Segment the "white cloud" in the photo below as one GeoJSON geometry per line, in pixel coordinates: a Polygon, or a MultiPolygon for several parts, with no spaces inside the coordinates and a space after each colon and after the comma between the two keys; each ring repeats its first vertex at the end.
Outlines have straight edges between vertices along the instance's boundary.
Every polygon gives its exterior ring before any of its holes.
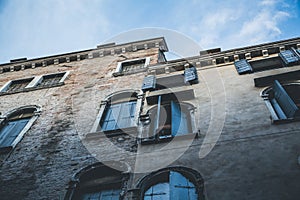
{"type": "MultiPolygon", "coordinates": [[[[197,41],[201,47],[206,48],[221,47],[226,49],[231,48],[276,40],[287,34],[287,27],[296,35],[298,27],[291,29],[291,24],[296,25],[299,18],[299,12],[295,6],[300,2],[296,0],[264,0],[242,1],[238,0],[210,1],[179,1],[175,3],[169,1],[161,2],[157,8],[157,1],[145,3],[126,1],[120,2],[116,0],[109,1],[97,0],[86,1],[82,0],[48,0],[40,1],[36,0],[26,1],[10,0],[5,7],[1,9],[0,18],[1,43],[0,54],[0,62],[6,61],[13,58],[25,56],[30,57],[35,57],[92,48],[106,39],[110,38],[130,29],[146,27],[160,27],[178,31],[197,41]],[[290,24],[286,23],[290,19],[294,20],[290,24]]],[[[199,52],[195,51],[194,55],[199,52]]]]}

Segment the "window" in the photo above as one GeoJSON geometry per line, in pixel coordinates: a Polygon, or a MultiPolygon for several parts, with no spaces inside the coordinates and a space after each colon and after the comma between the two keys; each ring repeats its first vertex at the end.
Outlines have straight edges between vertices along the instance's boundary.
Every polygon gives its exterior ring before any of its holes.
{"type": "Polygon", "coordinates": [[[97,192],[90,193],[86,193],[82,195],[82,200],[119,200],[119,198],[121,190],[119,189],[107,189],[105,190],[101,190],[97,192]]]}
{"type": "Polygon", "coordinates": [[[136,59],[128,60],[122,62],[118,62],[118,64],[115,73],[112,74],[115,76],[119,76],[121,75],[135,73],[145,71],[150,62],[150,57],[145,57],[147,58],[140,58],[136,59]]]}
{"type": "Polygon", "coordinates": [[[275,80],[272,87],[269,88],[264,91],[263,90],[262,96],[265,100],[266,104],[270,111],[272,120],[274,123],[283,122],[287,122],[291,121],[298,120],[300,119],[300,83],[294,82],[296,83],[291,83],[283,84],[283,85],[277,80],[275,80]]]}
{"type": "Polygon", "coordinates": [[[285,66],[290,66],[295,65],[300,63],[300,51],[298,50],[293,49],[295,48],[291,48],[291,50],[287,50],[279,53],[279,56],[282,60],[285,66]]]}
{"type": "Polygon", "coordinates": [[[248,61],[244,59],[237,61],[234,63],[237,71],[240,75],[243,74],[268,70],[284,67],[283,66],[281,59],[278,57],[273,57],[271,58],[270,58],[259,60],[248,62],[248,61]]]}
{"type": "MultiPolygon", "coordinates": [[[[84,168],[80,172],[76,173],[71,181],[70,181],[68,190],[65,199],[74,200],[117,200],[121,199],[122,195],[122,189],[124,184],[128,179],[128,174],[123,173],[122,171],[118,171],[117,169],[113,169],[101,163],[97,163],[84,168]]],[[[125,170],[126,166],[121,163],[117,163],[121,170],[125,170]]]]}
{"type": "Polygon", "coordinates": [[[198,78],[197,69],[193,66],[191,67],[185,68],[184,73],[185,74],[180,74],[169,76],[165,76],[161,78],[156,78],[156,76],[152,75],[147,76],[145,77],[143,82],[142,89],[144,91],[148,91],[159,90],[169,88],[184,86],[186,85],[199,83],[198,82],[198,78]]]}
{"type": "Polygon", "coordinates": [[[291,50],[287,50],[279,53],[277,57],[275,57],[264,59],[253,61],[248,62],[248,60],[244,59],[237,61],[234,63],[237,71],[239,74],[243,74],[267,70],[284,67],[287,67],[295,65],[300,64],[300,55],[299,50],[295,50],[294,48],[291,48],[291,50]]]}
{"type": "Polygon", "coordinates": [[[104,114],[103,118],[101,122],[101,131],[110,131],[112,130],[125,128],[134,126],[135,122],[134,121],[136,106],[136,101],[131,101],[129,102],[125,102],[108,105],[104,114]]]}
{"type": "Polygon", "coordinates": [[[62,85],[64,80],[61,79],[65,76],[65,73],[56,73],[58,74],[53,74],[45,75],[41,77],[36,85],[36,87],[50,87],[48,86],[52,87],[56,85],[61,83],[62,85]]]}
{"type": "Polygon", "coordinates": [[[4,85],[0,91],[2,92],[11,93],[19,92],[23,91],[26,87],[33,79],[34,78],[26,78],[28,79],[23,79],[10,81],[5,85],[4,85]]]}
{"type": "Polygon", "coordinates": [[[37,118],[38,108],[36,107],[29,106],[27,107],[23,107],[13,111],[5,117],[1,124],[0,129],[0,148],[2,148],[2,150],[8,150],[12,148],[21,140],[25,133],[30,127],[36,119],[37,118]]]}
{"type": "Polygon", "coordinates": [[[142,102],[142,98],[138,98],[138,94],[137,91],[128,90],[124,91],[119,91],[112,94],[107,97],[101,104],[99,112],[97,118],[91,131],[93,133],[100,131],[104,132],[109,136],[113,136],[116,134],[122,134],[125,132],[122,130],[126,129],[126,131],[132,130],[136,130],[137,127],[138,115],[142,102]]]}
{"type": "Polygon", "coordinates": [[[193,110],[193,106],[185,103],[180,103],[176,101],[172,100],[164,100],[162,96],[158,96],[158,104],[153,108],[149,111],[149,116],[150,120],[149,130],[144,132],[142,138],[142,142],[148,142],[158,140],[162,140],[188,134],[194,132],[192,126],[192,120],[191,118],[193,110]]]}
{"type": "Polygon", "coordinates": [[[204,200],[203,190],[203,186],[202,179],[199,174],[193,171],[182,168],[178,168],[176,169],[166,170],[164,169],[159,171],[144,178],[141,183],[142,190],[141,199],[148,200],[156,200],[160,199],[167,200],[179,199],[190,200],[204,200]]]}
{"type": "Polygon", "coordinates": [[[3,86],[0,90],[0,94],[7,94],[32,90],[45,88],[58,86],[63,85],[66,78],[68,76],[69,72],[64,72],[60,73],[50,74],[46,75],[29,78],[17,80],[14,80],[10,81],[3,86]]]}

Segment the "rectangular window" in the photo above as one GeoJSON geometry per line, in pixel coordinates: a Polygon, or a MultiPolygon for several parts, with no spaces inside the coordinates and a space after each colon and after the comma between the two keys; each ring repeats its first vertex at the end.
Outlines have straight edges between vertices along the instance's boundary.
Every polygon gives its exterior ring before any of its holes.
{"type": "Polygon", "coordinates": [[[150,62],[150,57],[145,57],[147,58],[141,58],[137,59],[127,60],[122,62],[118,62],[118,64],[116,70],[113,74],[113,76],[120,76],[120,75],[136,73],[145,71],[150,62]]]}
{"type": "Polygon", "coordinates": [[[279,56],[282,60],[285,66],[290,66],[294,65],[299,64],[300,60],[300,55],[298,51],[293,48],[291,50],[287,50],[279,53],[279,56]]]}
{"type": "Polygon", "coordinates": [[[14,80],[7,83],[1,90],[1,92],[8,92],[10,93],[23,91],[26,87],[33,79],[34,78],[30,78],[26,79],[14,80]]]}
{"type": "Polygon", "coordinates": [[[237,61],[234,63],[237,71],[240,75],[243,74],[268,70],[284,67],[280,58],[278,57],[271,57],[273,58],[269,58],[260,60],[252,61],[248,62],[248,61],[244,59],[237,61]]]}
{"type": "Polygon", "coordinates": [[[64,84],[64,80],[65,80],[69,73],[70,72],[62,72],[60,73],[50,74],[39,76],[23,79],[17,80],[13,80],[6,83],[0,90],[0,94],[9,94],[19,92],[32,90],[44,88],[59,86],[64,84]]]}
{"type": "Polygon", "coordinates": [[[58,73],[56,74],[45,75],[43,76],[42,77],[37,84],[36,87],[50,87],[60,84],[61,82],[62,84],[61,79],[64,77],[65,73],[58,73]]]}
{"type": "Polygon", "coordinates": [[[198,78],[197,71],[195,67],[189,67],[191,68],[187,68],[184,70],[184,74],[178,74],[169,76],[165,76],[160,78],[156,78],[156,76],[152,75],[146,76],[143,81],[142,90],[145,91],[149,91],[165,89],[189,85],[198,83],[198,78]]]}

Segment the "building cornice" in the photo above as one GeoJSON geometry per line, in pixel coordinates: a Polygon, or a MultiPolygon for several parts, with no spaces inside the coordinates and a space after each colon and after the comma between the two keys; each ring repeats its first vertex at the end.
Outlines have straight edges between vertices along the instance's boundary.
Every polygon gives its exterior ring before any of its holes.
{"type": "Polygon", "coordinates": [[[40,67],[44,67],[48,66],[55,65],[62,63],[66,63],[84,60],[85,59],[90,59],[124,53],[128,52],[132,52],[154,48],[158,48],[162,51],[169,51],[164,37],[155,38],[151,39],[137,41],[128,43],[120,44],[111,43],[102,45],[98,45],[97,48],[79,51],[61,54],[50,56],[35,58],[27,60],[26,58],[19,59],[15,59],[15,62],[0,64],[0,73],[11,72],[40,67]]]}

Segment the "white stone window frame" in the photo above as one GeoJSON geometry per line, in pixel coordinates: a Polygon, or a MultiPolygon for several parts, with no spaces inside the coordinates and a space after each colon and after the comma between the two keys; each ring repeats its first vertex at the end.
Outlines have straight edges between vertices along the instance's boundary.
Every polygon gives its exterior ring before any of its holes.
{"type": "Polygon", "coordinates": [[[142,57],[144,58],[139,58],[127,60],[119,62],[118,61],[117,67],[115,71],[115,73],[119,74],[122,73],[123,73],[123,65],[124,63],[137,61],[145,59],[144,67],[142,68],[146,68],[150,63],[150,57],[142,57]]]}
{"type": "Polygon", "coordinates": [[[69,75],[70,71],[66,71],[66,72],[53,73],[39,76],[37,76],[24,88],[28,89],[26,88],[32,88],[36,87],[39,83],[41,83],[46,76],[48,76],[60,74],[64,74],[60,81],[59,80],[59,84],[63,84],[68,75],[69,75]]]}
{"type": "MultiPolygon", "coordinates": [[[[12,82],[20,81],[28,79],[31,79],[29,78],[21,78],[23,79],[19,79],[11,80],[9,81],[0,88],[0,92],[7,92],[8,88],[14,83],[12,82]]],[[[27,88],[29,84],[33,82],[34,81],[34,77],[31,77],[32,79],[25,88],[27,88]]]]}
{"type": "MultiPolygon", "coordinates": [[[[33,80],[29,82],[27,86],[23,89],[28,89],[35,88],[41,81],[42,83],[43,78],[47,76],[58,74],[62,74],[64,73],[64,75],[59,82],[59,84],[63,84],[65,80],[68,76],[70,72],[71,71],[65,71],[65,72],[54,73],[48,74],[32,77],[30,77],[34,79],[33,80]]],[[[29,79],[31,78],[23,78],[25,79],[21,79],[11,80],[6,83],[6,84],[1,87],[0,92],[1,92],[5,93],[10,86],[14,81],[17,81],[29,79]]]]}
{"type": "MultiPolygon", "coordinates": [[[[10,149],[14,149],[18,143],[22,140],[27,131],[30,129],[33,124],[37,119],[39,117],[42,110],[40,106],[33,105],[29,105],[27,106],[23,106],[12,110],[7,113],[3,116],[0,116],[0,121],[1,123],[6,121],[9,117],[11,115],[16,112],[21,111],[19,110],[31,109],[29,108],[35,109],[33,115],[27,123],[26,125],[18,135],[9,147],[10,149]]],[[[8,147],[2,147],[4,148],[0,148],[1,149],[3,149],[8,148],[8,147]]]]}

